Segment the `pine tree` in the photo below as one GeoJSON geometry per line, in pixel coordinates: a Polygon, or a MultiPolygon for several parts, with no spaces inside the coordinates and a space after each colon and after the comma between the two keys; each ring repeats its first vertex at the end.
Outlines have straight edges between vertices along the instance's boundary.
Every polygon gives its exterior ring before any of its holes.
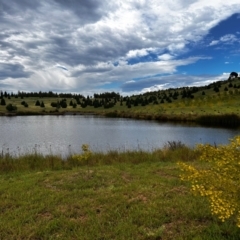
{"type": "Polygon", "coordinates": [[[2,97],[1,99],[1,103],[0,104],[2,105],[6,105],[5,99],[2,97]]]}
{"type": "Polygon", "coordinates": [[[40,103],[38,99],[35,104],[35,106],[40,106],[40,103]]]}

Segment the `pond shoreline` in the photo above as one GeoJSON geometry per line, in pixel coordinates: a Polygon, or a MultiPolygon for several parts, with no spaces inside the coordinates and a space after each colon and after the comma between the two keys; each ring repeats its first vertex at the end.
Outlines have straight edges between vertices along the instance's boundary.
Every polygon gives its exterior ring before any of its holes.
{"type": "Polygon", "coordinates": [[[212,126],[228,128],[235,128],[240,127],[240,118],[237,114],[231,113],[233,114],[213,115],[215,114],[209,115],[196,115],[192,114],[184,115],[178,115],[156,114],[140,114],[132,113],[128,111],[123,111],[117,112],[119,111],[107,112],[95,112],[91,111],[87,112],[78,111],[71,111],[59,112],[53,111],[55,112],[9,112],[5,113],[1,112],[0,117],[3,116],[11,117],[18,116],[43,116],[47,115],[51,116],[51,115],[55,116],[74,115],[89,115],[100,116],[110,118],[125,118],[141,120],[152,120],[161,122],[188,123],[195,123],[203,126],[207,126],[212,127],[212,126]]]}

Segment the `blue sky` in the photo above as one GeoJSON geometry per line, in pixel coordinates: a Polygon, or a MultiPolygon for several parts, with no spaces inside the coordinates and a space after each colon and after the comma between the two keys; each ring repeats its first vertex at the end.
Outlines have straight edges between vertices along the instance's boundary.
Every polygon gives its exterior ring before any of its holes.
{"type": "Polygon", "coordinates": [[[199,45],[189,47],[190,49],[186,56],[195,55],[202,55],[211,57],[211,59],[204,61],[200,61],[191,66],[180,67],[178,71],[184,71],[189,74],[220,74],[223,72],[227,72],[238,71],[240,74],[240,60],[239,56],[240,50],[240,14],[234,14],[224,20],[219,22],[216,26],[212,28],[209,32],[202,40],[199,45]]]}
{"type": "Polygon", "coordinates": [[[215,81],[227,79],[231,71],[240,72],[240,0],[229,0],[225,2],[218,0],[211,1],[203,0],[174,0],[170,1],[150,0],[117,0],[113,1],[103,0],[42,0],[37,2],[30,0],[0,0],[0,90],[9,92],[26,91],[47,91],[80,93],[86,95],[109,91],[114,91],[124,95],[129,95],[173,87],[205,85],[215,81]]]}

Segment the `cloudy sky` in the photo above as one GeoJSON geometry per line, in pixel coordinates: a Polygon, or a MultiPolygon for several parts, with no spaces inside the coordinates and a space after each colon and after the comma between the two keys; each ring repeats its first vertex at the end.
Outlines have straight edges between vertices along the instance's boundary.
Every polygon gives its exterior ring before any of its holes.
{"type": "Polygon", "coordinates": [[[197,85],[204,85],[214,81],[228,78],[229,73],[233,71],[240,72],[240,0],[234,0],[167,0],[54,0],[0,0],[0,90],[9,92],[24,91],[44,91],[80,93],[86,95],[103,92],[112,91],[118,92],[124,95],[130,95],[142,92],[173,87],[197,85]]]}

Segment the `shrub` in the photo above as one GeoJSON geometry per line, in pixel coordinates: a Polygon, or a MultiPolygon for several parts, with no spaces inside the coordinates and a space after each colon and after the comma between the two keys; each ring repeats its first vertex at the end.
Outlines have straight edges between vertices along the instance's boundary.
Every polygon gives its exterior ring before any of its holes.
{"type": "Polygon", "coordinates": [[[52,107],[59,108],[60,106],[59,102],[52,102],[51,105],[52,107]]]}
{"type": "Polygon", "coordinates": [[[85,163],[87,164],[88,172],[88,177],[90,172],[89,167],[89,158],[91,157],[92,153],[88,144],[83,144],[82,147],[82,151],[83,153],[79,155],[73,155],[73,159],[74,159],[85,164],[85,163]]]}
{"type": "Polygon", "coordinates": [[[13,104],[8,104],[6,107],[7,110],[10,111],[16,111],[17,109],[17,107],[12,105],[13,104]]]}
{"type": "Polygon", "coordinates": [[[217,216],[223,222],[231,217],[235,220],[238,227],[240,227],[240,180],[239,176],[240,168],[240,136],[232,139],[229,145],[216,147],[208,144],[204,145],[198,145],[196,150],[201,152],[200,160],[203,163],[196,167],[183,163],[178,163],[183,173],[180,179],[191,182],[191,188],[194,193],[204,196],[208,199],[212,214],[217,216]]]}

